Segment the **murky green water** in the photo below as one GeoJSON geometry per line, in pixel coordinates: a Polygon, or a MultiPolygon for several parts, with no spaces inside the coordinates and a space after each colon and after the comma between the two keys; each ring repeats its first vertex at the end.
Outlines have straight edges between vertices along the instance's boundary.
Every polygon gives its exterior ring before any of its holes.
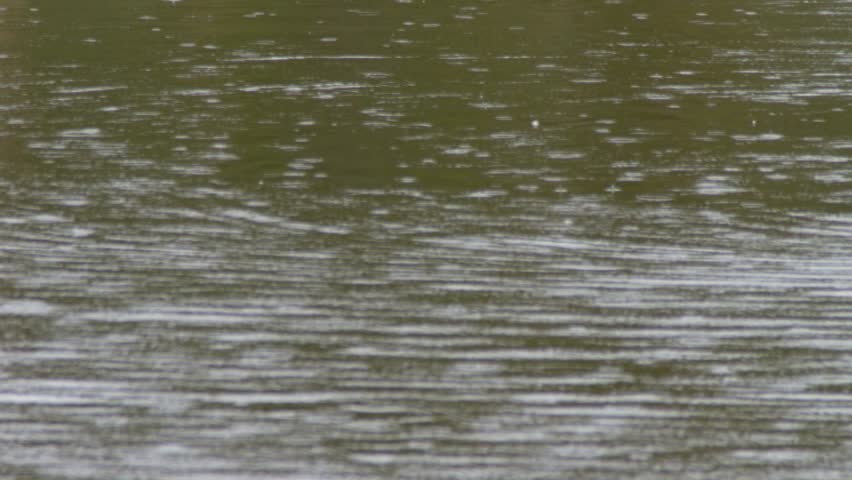
{"type": "Polygon", "coordinates": [[[0,477],[20,479],[848,479],[852,446],[852,5],[847,1],[600,1],[287,1],[7,0],[0,5],[0,477]]]}

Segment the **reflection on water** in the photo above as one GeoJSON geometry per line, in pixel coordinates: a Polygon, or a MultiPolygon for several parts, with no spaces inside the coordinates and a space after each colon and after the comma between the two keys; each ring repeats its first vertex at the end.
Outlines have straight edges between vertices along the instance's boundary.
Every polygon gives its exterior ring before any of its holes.
{"type": "Polygon", "coordinates": [[[0,10],[0,408],[0,472],[19,478],[825,478],[846,478],[852,412],[849,314],[852,152],[847,2],[619,2],[557,1],[512,5],[488,2],[385,2],[365,6],[335,2],[83,2],[7,2],[0,10]]]}

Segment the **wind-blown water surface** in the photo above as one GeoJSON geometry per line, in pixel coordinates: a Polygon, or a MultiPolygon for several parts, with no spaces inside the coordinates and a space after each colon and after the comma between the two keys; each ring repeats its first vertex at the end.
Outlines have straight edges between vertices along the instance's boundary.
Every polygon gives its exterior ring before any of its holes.
{"type": "Polygon", "coordinates": [[[842,1],[557,1],[511,2],[152,1],[76,2],[8,0],[0,9],[0,471],[9,478],[150,479],[563,479],[846,479],[850,470],[852,352],[852,218],[851,5],[842,1]]]}

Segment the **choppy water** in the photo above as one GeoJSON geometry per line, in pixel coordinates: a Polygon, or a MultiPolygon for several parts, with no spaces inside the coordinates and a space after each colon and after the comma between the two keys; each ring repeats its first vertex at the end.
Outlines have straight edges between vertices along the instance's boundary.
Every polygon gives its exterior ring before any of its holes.
{"type": "Polygon", "coordinates": [[[847,479],[852,468],[852,255],[852,50],[852,4],[845,1],[553,1],[517,2],[147,1],[6,1],[0,16],[0,477],[41,479],[515,479],[847,479]]]}

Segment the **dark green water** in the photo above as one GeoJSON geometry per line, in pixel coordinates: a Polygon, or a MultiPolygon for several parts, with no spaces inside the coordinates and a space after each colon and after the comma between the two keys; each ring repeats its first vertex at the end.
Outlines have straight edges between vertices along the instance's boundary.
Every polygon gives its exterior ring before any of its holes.
{"type": "Polygon", "coordinates": [[[0,5],[0,478],[41,479],[848,479],[852,469],[852,5],[847,1],[609,0],[463,1],[7,0],[0,5]]]}

